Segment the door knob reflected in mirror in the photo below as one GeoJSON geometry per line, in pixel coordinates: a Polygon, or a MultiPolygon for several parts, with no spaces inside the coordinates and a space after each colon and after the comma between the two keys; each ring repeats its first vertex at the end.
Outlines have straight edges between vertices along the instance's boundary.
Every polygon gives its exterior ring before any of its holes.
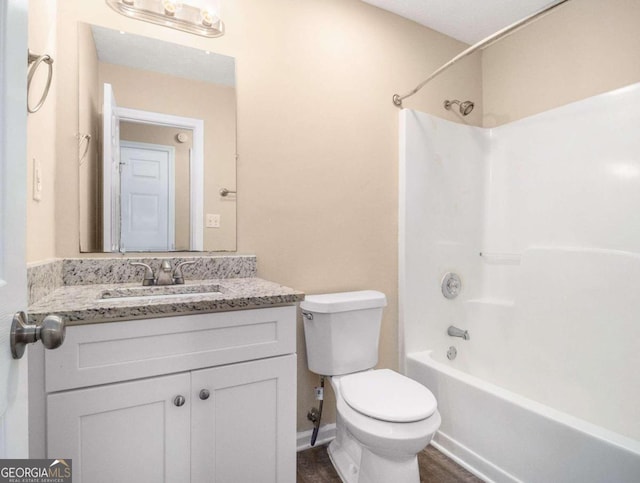
{"type": "Polygon", "coordinates": [[[46,349],[54,349],[62,345],[65,337],[66,329],[65,323],[62,317],[55,315],[50,315],[45,318],[41,325],[28,324],[27,315],[22,311],[14,314],[10,334],[10,342],[13,359],[19,359],[23,356],[27,343],[34,343],[41,340],[46,349]]]}

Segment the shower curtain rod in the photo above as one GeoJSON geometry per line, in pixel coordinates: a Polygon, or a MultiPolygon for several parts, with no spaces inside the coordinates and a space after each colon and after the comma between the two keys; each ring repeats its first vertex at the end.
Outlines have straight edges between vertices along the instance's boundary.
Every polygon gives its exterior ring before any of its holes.
{"type": "Polygon", "coordinates": [[[426,85],[430,81],[465,57],[471,54],[477,50],[487,46],[493,42],[511,33],[518,28],[536,19],[570,0],[562,0],[553,3],[534,13],[502,29],[478,42],[462,52],[443,65],[435,71],[428,77],[411,91],[404,95],[394,94],[392,100],[397,107],[402,108],[402,101],[407,98],[414,95],[426,85]]]}

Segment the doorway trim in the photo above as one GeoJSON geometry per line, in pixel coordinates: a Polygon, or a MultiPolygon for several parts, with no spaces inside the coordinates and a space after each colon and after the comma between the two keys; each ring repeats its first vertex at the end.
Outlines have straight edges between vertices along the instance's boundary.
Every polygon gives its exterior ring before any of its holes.
{"type": "Polygon", "coordinates": [[[121,107],[117,107],[117,111],[120,121],[149,124],[192,130],[193,134],[193,143],[190,162],[190,251],[204,251],[204,245],[204,121],[201,119],[184,117],[167,114],[121,107]]]}

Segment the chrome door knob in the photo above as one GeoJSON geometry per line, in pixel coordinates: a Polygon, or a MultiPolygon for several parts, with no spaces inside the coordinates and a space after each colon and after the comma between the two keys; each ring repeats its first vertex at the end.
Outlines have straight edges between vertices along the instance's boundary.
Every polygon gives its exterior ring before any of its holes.
{"type": "Polygon", "coordinates": [[[66,332],[65,324],[62,318],[56,315],[49,315],[44,320],[40,328],[40,339],[45,347],[48,349],[54,349],[63,344],[66,332]]]}
{"type": "Polygon", "coordinates": [[[179,395],[175,397],[174,401],[174,405],[178,407],[180,407],[184,405],[186,401],[185,397],[181,395],[179,395]]]}
{"type": "Polygon", "coordinates": [[[209,398],[210,396],[210,391],[206,389],[202,389],[199,394],[199,398],[202,400],[205,400],[209,398]]]}
{"type": "Polygon", "coordinates": [[[27,316],[23,311],[15,313],[14,315],[10,331],[10,343],[13,359],[19,359],[23,356],[27,343],[34,343],[41,340],[46,349],[54,349],[60,346],[64,341],[66,330],[65,322],[62,317],[55,315],[50,315],[45,318],[41,325],[28,324],[27,316]]]}

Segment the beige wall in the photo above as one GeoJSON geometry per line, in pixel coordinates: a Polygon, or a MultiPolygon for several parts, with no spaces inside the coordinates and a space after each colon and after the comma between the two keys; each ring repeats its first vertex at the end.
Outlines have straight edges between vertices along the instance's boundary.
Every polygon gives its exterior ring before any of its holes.
{"type": "MultiPolygon", "coordinates": [[[[29,30],[28,35],[29,49],[36,54],[50,54],[54,60],[54,74],[50,92],[43,107],[37,112],[28,115],[27,128],[27,164],[28,168],[27,191],[27,248],[26,252],[27,262],[50,259],[56,257],[55,246],[56,231],[55,220],[55,205],[56,143],[54,124],[56,112],[57,59],[56,36],[56,2],[44,0],[29,0],[29,30]],[[33,199],[33,169],[34,159],[38,161],[41,167],[42,198],[39,202],[33,199]]],[[[34,76],[29,95],[30,105],[35,106],[43,93],[47,77],[47,66],[42,62],[34,76]]]]}
{"type": "MultiPolygon", "coordinates": [[[[384,313],[380,344],[380,366],[394,368],[398,366],[397,286],[398,110],[390,100],[394,93],[411,89],[422,78],[465,47],[458,42],[358,1],[289,1],[251,2],[253,13],[244,15],[240,30],[250,35],[238,56],[239,148],[238,195],[239,250],[258,255],[259,275],[302,290],[309,294],[366,289],[380,290],[387,295],[389,304],[384,313]]],[[[473,58],[456,69],[460,77],[436,82],[405,105],[448,117],[441,104],[445,98],[457,97],[481,100],[479,58],[473,58]]],[[[302,322],[298,323],[298,430],[311,428],[305,413],[316,404],[312,388],[319,379],[307,371],[302,322]]],[[[329,389],[323,422],[334,421],[334,402],[329,389]]],[[[470,122],[478,122],[482,110],[481,101],[470,122]]]]}
{"type": "Polygon", "coordinates": [[[482,62],[483,86],[484,125],[490,127],[502,124],[640,81],[640,0],[572,0],[536,22],[485,49],[482,62]]]}
{"type": "Polygon", "coordinates": [[[208,213],[221,215],[221,228],[204,228],[204,250],[217,251],[234,251],[236,247],[236,204],[234,199],[221,197],[218,192],[223,186],[233,190],[236,184],[236,93],[233,87],[192,80],[110,64],[99,63],[99,84],[108,83],[113,86],[118,106],[204,120],[204,216],[208,213]]]}
{"type": "Polygon", "coordinates": [[[189,176],[190,150],[192,146],[192,131],[162,126],[120,121],[120,141],[132,141],[173,147],[175,152],[174,175],[175,199],[175,244],[176,250],[189,250],[190,232],[190,183],[189,176]],[[187,135],[188,141],[180,142],[176,139],[179,132],[187,135]]]}

